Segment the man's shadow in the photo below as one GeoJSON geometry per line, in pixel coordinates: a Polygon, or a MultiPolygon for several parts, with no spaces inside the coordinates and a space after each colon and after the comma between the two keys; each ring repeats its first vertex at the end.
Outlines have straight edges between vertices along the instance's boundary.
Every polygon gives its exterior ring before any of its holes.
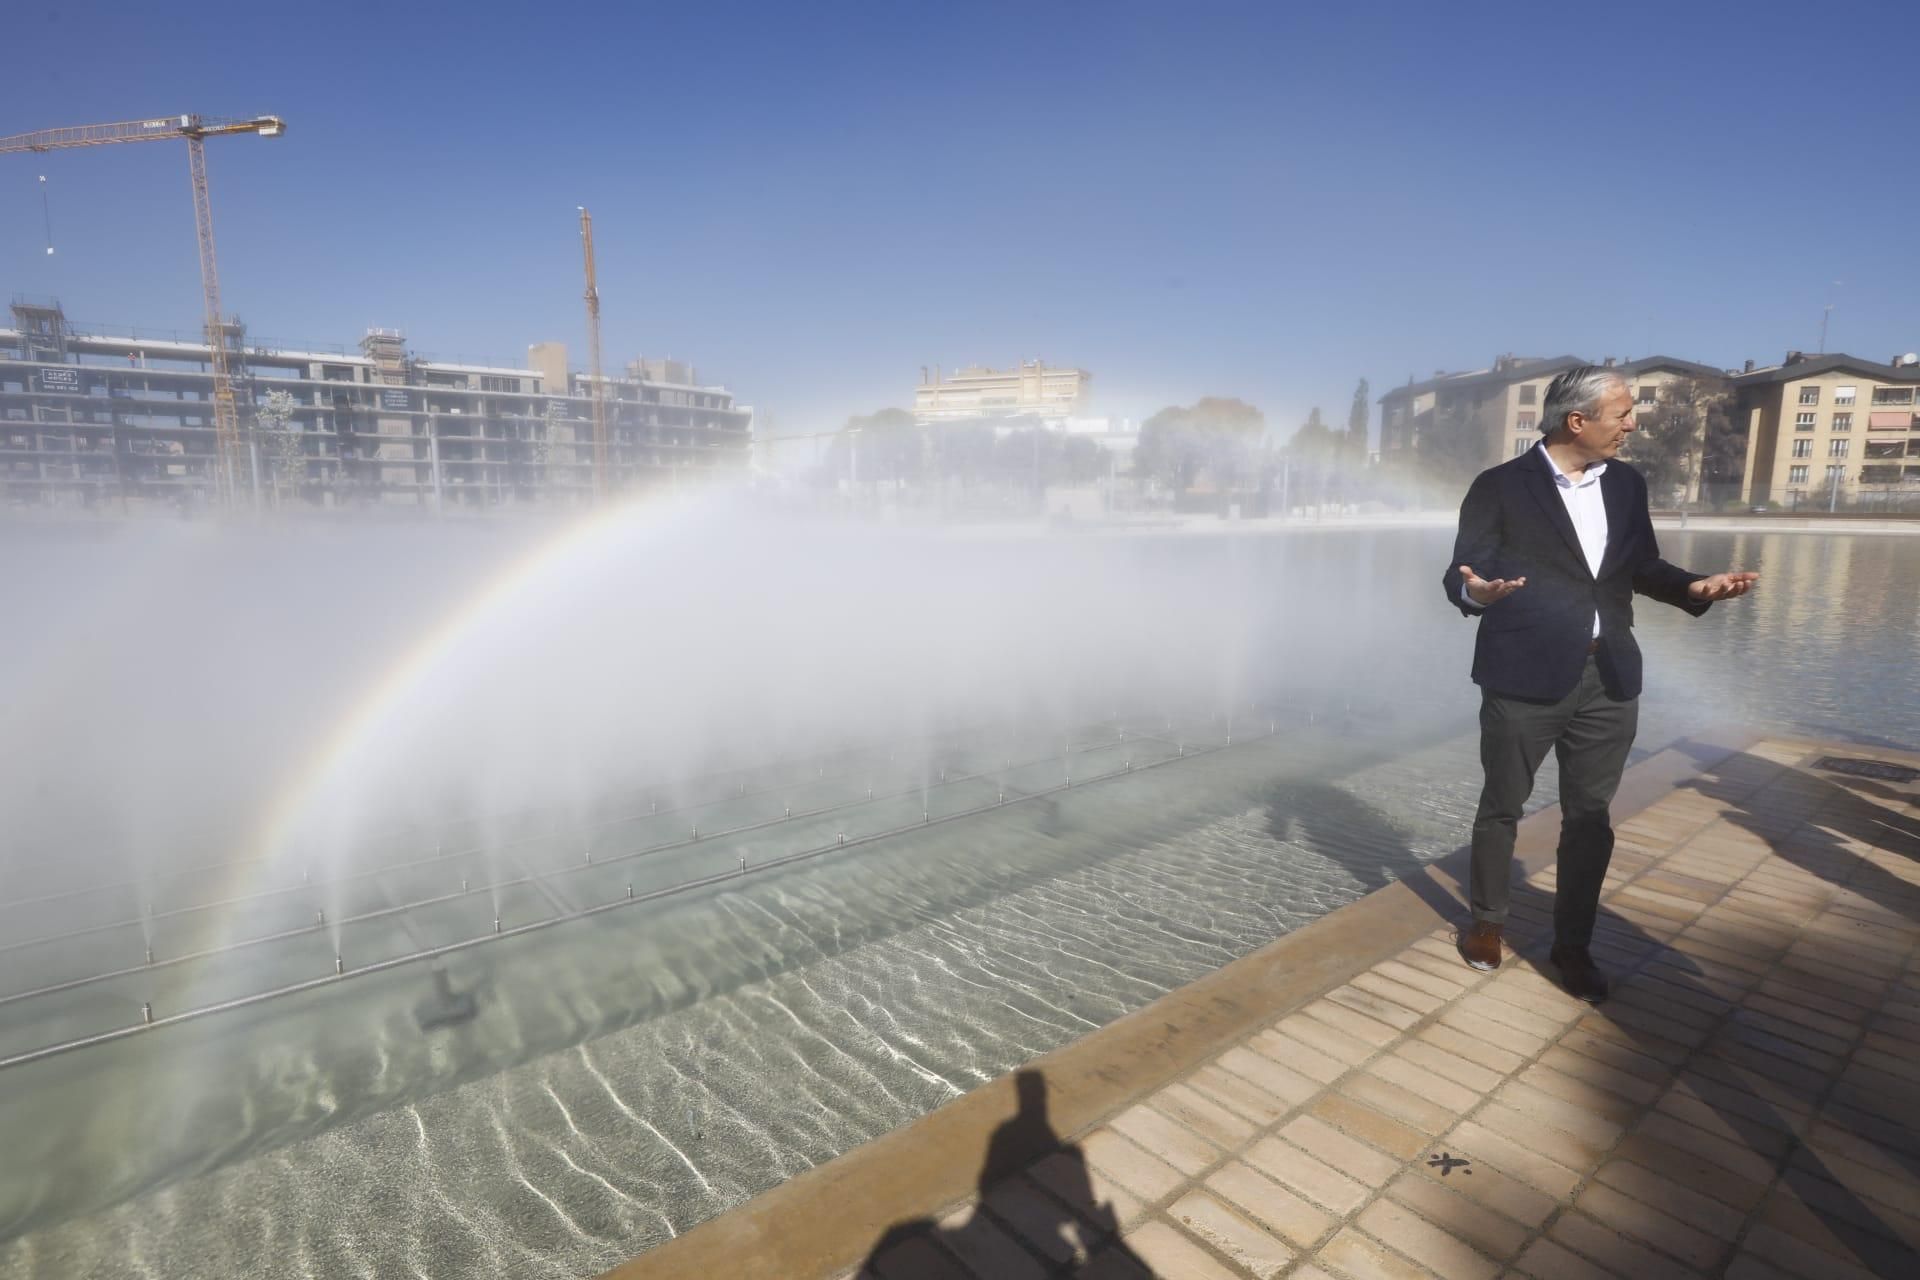
{"type": "MultiPolygon", "coordinates": [[[[1759,1220],[1788,1236],[1827,1235],[1824,1246],[1879,1277],[1920,1275],[1920,1244],[1862,1195],[1806,1139],[1816,1124],[1840,1127],[1911,1177],[1920,1177],[1920,1131],[1896,1115],[1901,1103],[1869,1100],[1872,1110],[1835,1112],[1829,1105],[1849,1089],[1840,1077],[1858,1038],[1847,1044],[1740,1003],[1767,982],[1812,1013],[1839,1014],[1844,1006],[1825,1005],[1819,974],[1780,968],[1787,947],[1727,964],[1688,953],[1687,934],[1700,915],[1662,939],[1603,902],[1593,938],[1594,956],[1613,977],[1614,993],[1587,1017],[1605,1020],[1612,1039],[1639,1054],[1636,1064],[1662,1085],[1651,1106],[1657,1109],[1671,1083],[1685,1076],[1694,1113],[1673,1118],[1744,1148],[1757,1159],[1738,1175],[1650,1134],[1635,1133],[1644,1116],[1621,1103],[1629,1150],[1610,1152],[1601,1162],[1625,1158],[1723,1203],[1738,1218],[1758,1210],[1759,1220]]],[[[1920,822],[1802,770],[1787,783],[1801,798],[1783,801],[1776,785],[1758,783],[1780,766],[1742,753],[1712,763],[1688,787],[1725,803],[1724,820],[1764,841],[1774,855],[1897,914],[1920,921],[1920,890],[1843,844],[1840,836],[1908,858],[1920,858],[1920,822]]],[[[1552,939],[1552,891],[1516,879],[1506,936],[1518,959],[1557,984],[1557,973],[1544,957],[1552,939]]],[[[1664,854],[1647,870],[1685,879],[1685,867],[1666,869],[1664,854]]],[[[1596,1259],[1632,1274],[1634,1255],[1596,1259]]],[[[1721,1265],[1736,1252],[1730,1242],[1722,1249],[1721,1265]]],[[[1912,1085],[1887,1077],[1907,1097],[1912,1085]]],[[[1863,1020],[1875,1012],[1863,994],[1863,1020]]],[[[1681,1217],[1679,1206],[1654,1206],[1681,1217]]],[[[1869,785],[1874,794],[1901,793],[1869,785]]],[[[1797,931],[1798,918],[1779,923],[1797,931]]]]}
{"type": "Polygon", "coordinates": [[[1466,846],[1438,858],[1424,858],[1411,851],[1405,833],[1388,817],[1359,795],[1327,782],[1289,780],[1275,785],[1268,793],[1266,815],[1268,835],[1277,842],[1298,844],[1339,865],[1358,882],[1363,896],[1398,880],[1443,918],[1451,920],[1465,905],[1466,846]],[[1445,885],[1456,881],[1462,886],[1462,896],[1454,896],[1445,885]]]}
{"type": "Polygon", "coordinates": [[[858,1274],[861,1280],[970,1280],[975,1277],[1076,1277],[1089,1262],[1097,1258],[1103,1274],[1153,1280],[1155,1273],[1119,1237],[1121,1224],[1112,1204],[1097,1199],[1081,1149],[1055,1133],[1048,1112],[1046,1079],[1041,1071],[1029,1068],[1016,1072],[1017,1110],[991,1134],[976,1184],[978,1198],[964,1217],[918,1218],[894,1224],[875,1242],[858,1274]],[[1032,1168],[1035,1178],[1017,1178],[1032,1168]]]}
{"type": "MultiPolygon", "coordinates": [[[[1746,1186],[1749,1203],[1728,1208],[1741,1217],[1784,1189],[1799,1202],[1775,1215],[1824,1232],[1865,1270],[1887,1277],[1920,1275],[1920,1241],[1908,1238],[1804,1140],[1815,1122],[1837,1123],[1911,1177],[1920,1178],[1920,1126],[1888,1114],[1897,1108],[1833,1085],[1833,1072],[1814,1072],[1803,1063],[1764,1056],[1769,1049],[1798,1053],[1790,1038],[1768,1044],[1769,1031],[1735,1013],[1741,997],[1773,976],[1773,964],[1743,979],[1723,969],[1717,972],[1603,904],[1596,925],[1594,952],[1615,979],[1615,997],[1593,1011],[1643,1068],[1660,1075],[1660,1094],[1682,1074],[1728,1138],[1769,1163],[1779,1187],[1746,1186]],[[1836,1117],[1823,1104],[1849,1095],[1867,1105],[1836,1117]],[[1688,1038],[1682,1044],[1653,1028],[1688,1038]]],[[[1758,784],[1779,766],[1741,753],[1721,760],[1703,758],[1704,773],[1691,788],[1725,803],[1728,823],[1760,837],[1775,855],[1891,913],[1920,921],[1920,882],[1902,879],[1848,846],[1866,845],[1920,862],[1920,821],[1873,800],[1907,801],[1908,794],[1875,781],[1848,777],[1844,787],[1802,771],[1793,783],[1801,794],[1784,807],[1774,788],[1758,784]]],[[[1431,861],[1415,856],[1392,821],[1361,798],[1332,785],[1288,782],[1271,793],[1268,831],[1278,840],[1298,840],[1346,868],[1369,892],[1397,879],[1456,929],[1466,922],[1468,849],[1431,861]]],[[[1558,974],[1545,959],[1552,940],[1552,892],[1516,877],[1507,935],[1516,958],[1558,985],[1558,974]]],[[[1735,1185],[1686,1152],[1669,1147],[1673,1162],[1659,1172],[1688,1186],[1735,1185]]],[[[1630,1275],[1643,1263],[1626,1250],[1603,1262],[1630,1275]]],[[[1623,1096],[1619,1112],[1630,1133],[1641,1117],[1623,1096]]],[[[1912,1086],[1888,1077],[1893,1096],[1910,1096],[1912,1086]]],[[[1641,1145],[1633,1155],[1657,1160],[1661,1147],[1641,1145]]]]}

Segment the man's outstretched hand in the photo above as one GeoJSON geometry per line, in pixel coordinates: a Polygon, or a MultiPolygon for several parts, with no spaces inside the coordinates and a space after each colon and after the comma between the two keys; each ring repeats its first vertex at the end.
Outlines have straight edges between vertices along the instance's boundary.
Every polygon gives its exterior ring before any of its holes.
{"type": "Polygon", "coordinates": [[[1751,591],[1761,576],[1754,572],[1735,572],[1718,574],[1693,582],[1688,589],[1689,597],[1695,601],[1706,602],[1732,598],[1744,595],[1751,591]]]}
{"type": "Polygon", "coordinates": [[[1523,577],[1488,581],[1478,577],[1470,565],[1460,565],[1459,570],[1463,578],[1466,591],[1474,602],[1484,607],[1502,600],[1524,586],[1527,580],[1523,577]]]}

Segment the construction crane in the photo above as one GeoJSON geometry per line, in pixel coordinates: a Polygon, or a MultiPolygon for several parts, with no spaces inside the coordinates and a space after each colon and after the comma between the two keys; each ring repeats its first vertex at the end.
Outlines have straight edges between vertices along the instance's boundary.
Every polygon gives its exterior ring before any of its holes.
{"type": "Polygon", "coordinates": [[[600,303],[597,288],[591,214],[585,207],[578,207],[583,245],[586,289],[585,293],[592,381],[592,415],[594,438],[594,492],[597,501],[604,501],[608,493],[608,425],[602,371],[602,352],[600,326],[600,303]]]}
{"type": "Polygon", "coordinates": [[[222,501],[230,507],[237,506],[245,453],[242,449],[221,305],[204,146],[205,138],[238,133],[278,138],[286,130],[283,119],[268,114],[244,120],[211,119],[193,114],[162,118],[46,130],[0,138],[0,154],[23,152],[41,153],[61,149],[184,138],[188,146],[205,311],[205,323],[214,375],[214,413],[216,432],[216,481],[222,501]]]}

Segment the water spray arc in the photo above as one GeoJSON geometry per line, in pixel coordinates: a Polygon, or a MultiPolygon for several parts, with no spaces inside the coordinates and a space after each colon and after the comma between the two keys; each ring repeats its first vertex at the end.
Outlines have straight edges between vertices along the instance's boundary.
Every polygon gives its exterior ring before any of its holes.
{"type": "MultiPolygon", "coordinates": [[[[935,815],[923,807],[919,820],[855,834],[840,828],[828,841],[752,862],[738,851],[726,869],[640,892],[628,882],[619,897],[570,910],[556,900],[557,914],[515,926],[494,913],[490,932],[349,968],[336,945],[332,974],[161,1016],[154,1015],[149,1004],[143,1007],[141,1022],[130,1028],[91,1035],[0,1058],[0,1070],[110,1040],[158,1025],[172,1025],[308,990],[343,979],[382,973],[413,963],[436,962],[501,938],[524,936],[633,904],[658,901],[747,876],[807,862],[827,854],[883,841],[930,826],[948,824],[1007,805],[1037,800],[1230,748],[1218,735],[1210,742],[1145,761],[1129,755],[1112,768],[1082,778],[1078,787],[1063,773],[1061,782],[1009,793],[1003,781],[991,798],[935,815]]],[[[758,821],[614,855],[608,861],[633,862],[703,841],[749,834],[788,821],[793,807],[786,805],[781,818],[758,821]]],[[[422,1025],[473,1016],[472,994],[446,991],[443,971],[435,969],[437,995],[422,1007],[422,1025]]],[[[330,921],[318,912],[313,926],[266,935],[199,952],[162,959],[156,967],[168,968],[350,921],[330,921]]],[[[118,970],[0,997],[0,1007],[128,975],[118,970]]],[[[1066,740],[1068,757],[1113,750],[1123,745],[1110,726],[1098,726],[1092,739],[1066,740]]],[[[943,769],[939,790],[997,777],[999,769],[976,773],[943,769]]],[[[393,916],[415,907],[448,900],[450,895],[355,915],[351,923],[393,916]]],[[[519,884],[539,885],[557,873],[533,874],[482,888],[493,891],[519,884]]],[[[1035,767],[1057,758],[1050,749],[1029,759],[1006,758],[1006,767],[1035,767]]],[[[801,812],[800,817],[817,817],[865,803],[858,799],[801,812]]],[[[924,793],[911,783],[878,799],[902,799],[924,793]]],[[[1135,733],[1124,740],[1174,746],[1163,737],[1135,733]]]]}

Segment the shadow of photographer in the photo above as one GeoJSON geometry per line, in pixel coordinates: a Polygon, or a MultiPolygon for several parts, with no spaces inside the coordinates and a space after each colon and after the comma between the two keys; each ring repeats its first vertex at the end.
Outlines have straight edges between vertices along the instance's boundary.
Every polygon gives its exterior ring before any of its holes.
{"type": "Polygon", "coordinates": [[[894,1224],[874,1243],[859,1274],[860,1280],[1022,1280],[1069,1276],[1108,1280],[1152,1280],[1154,1273],[1119,1237],[1121,1225],[1114,1207],[1096,1196],[1081,1148],[1056,1134],[1048,1112],[1046,1078],[1041,1071],[1029,1068],[1015,1073],[1016,1112],[991,1133],[976,1184],[977,1201],[941,1218],[922,1217],[894,1224]]]}

